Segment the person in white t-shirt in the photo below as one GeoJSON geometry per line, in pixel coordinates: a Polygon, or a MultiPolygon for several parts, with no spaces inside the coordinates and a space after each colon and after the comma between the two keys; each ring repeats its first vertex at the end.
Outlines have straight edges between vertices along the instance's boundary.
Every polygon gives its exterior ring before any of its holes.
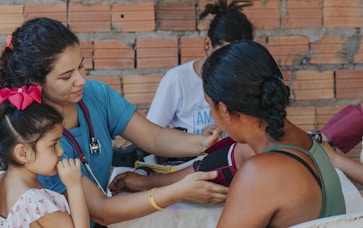
{"type": "Polygon", "coordinates": [[[209,133],[209,129],[214,129],[214,120],[211,114],[210,108],[204,97],[201,75],[201,68],[205,59],[215,50],[227,44],[237,40],[247,39],[253,40],[253,28],[251,23],[246,16],[241,11],[242,7],[247,5],[240,3],[246,1],[235,1],[228,5],[226,0],[219,1],[214,4],[208,4],[205,10],[200,15],[201,19],[210,14],[216,15],[211,22],[208,31],[208,35],[204,41],[205,58],[193,60],[170,69],[161,80],[147,115],[147,119],[154,123],[163,127],[170,125],[173,128],[180,128],[185,129],[188,133],[195,134],[209,133]]]}

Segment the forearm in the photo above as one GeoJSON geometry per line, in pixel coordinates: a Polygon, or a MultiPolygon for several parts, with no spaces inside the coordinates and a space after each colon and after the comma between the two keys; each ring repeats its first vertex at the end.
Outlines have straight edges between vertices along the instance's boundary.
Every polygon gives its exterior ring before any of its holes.
{"type": "Polygon", "coordinates": [[[132,117],[122,135],[123,137],[132,142],[145,151],[164,157],[190,157],[200,155],[204,152],[204,150],[213,144],[219,139],[219,134],[215,130],[214,134],[209,136],[189,134],[176,129],[164,128],[158,126],[147,120],[136,112],[132,117]]]}
{"type": "Polygon", "coordinates": [[[212,138],[212,136],[190,134],[183,132],[179,130],[171,129],[166,129],[159,132],[159,134],[155,135],[155,149],[154,153],[160,156],[169,157],[189,157],[202,155],[205,150],[211,145],[218,140],[219,136],[217,130],[214,134],[212,138]]]}
{"type": "MultiPolygon", "coordinates": [[[[103,225],[107,225],[137,218],[150,214],[157,211],[151,204],[149,198],[149,191],[146,191],[134,193],[119,194],[115,196],[108,198],[101,193],[92,183],[88,183],[87,186],[86,198],[91,218],[96,222],[103,225]]],[[[166,187],[157,188],[154,193],[154,199],[160,207],[166,207],[172,204],[179,202],[183,200],[181,192],[179,195],[179,190],[174,184],[166,187]]]]}
{"type": "Polygon", "coordinates": [[[341,170],[349,178],[354,181],[360,184],[363,184],[363,164],[362,164],[359,162],[351,159],[347,157],[342,155],[338,155],[337,159],[336,157],[333,163],[335,167],[341,170]]]}
{"type": "Polygon", "coordinates": [[[68,188],[67,189],[67,195],[69,203],[71,215],[74,225],[75,228],[85,228],[90,226],[90,219],[86,202],[81,184],[79,184],[79,185],[68,188]]]}
{"type": "Polygon", "coordinates": [[[175,172],[163,174],[151,174],[153,175],[146,176],[147,185],[148,189],[150,189],[156,187],[160,187],[172,184],[182,179],[187,175],[194,172],[193,168],[194,167],[190,166],[186,168],[175,172]]]}
{"type": "MultiPolygon", "coordinates": [[[[88,178],[82,180],[83,189],[86,189],[85,194],[88,207],[92,219],[98,223],[105,225],[137,218],[147,215],[157,210],[153,206],[149,197],[149,191],[140,192],[129,194],[119,194],[110,198],[106,197],[88,178]]],[[[207,181],[216,178],[218,172],[197,172],[188,175],[180,181],[164,187],[157,188],[154,193],[154,200],[160,207],[164,208],[175,203],[183,201],[188,201],[198,203],[220,203],[225,201],[226,196],[228,189],[224,186],[207,181]]]]}

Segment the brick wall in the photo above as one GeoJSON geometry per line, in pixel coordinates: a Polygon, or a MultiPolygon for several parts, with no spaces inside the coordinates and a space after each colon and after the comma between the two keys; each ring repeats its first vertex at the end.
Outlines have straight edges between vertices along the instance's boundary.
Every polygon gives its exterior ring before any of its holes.
{"type": "MultiPolygon", "coordinates": [[[[199,22],[198,17],[206,3],[215,1],[171,0],[82,0],[75,1],[53,0],[46,1],[32,0],[23,1],[1,0],[0,5],[0,43],[2,47],[7,36],[25,20],[39,16],[46,16],[59,20],[70,27],[79,36],[85,57],[85,63],[89,77],[104,81],[112,86],[133,103],[145,112],[161,77],[169,69],[174,66],[204,55],[202,45],[211,17],[199,22]]],[[[290,86],[292,93],[292,102],[288,110],[288,116],[292,121],[306,130],[321,128],[331,116],[346,105],[359,103],[363,95],[363,41],[360,29],[363,23],[363,0],[254,0],[253,5],[243,10],[255,26],[255,40],[268,48],[279,64],[283,72],[286,82],[290,86]]],[[[348,154],[352,157],[357,157],[360,150],[360,145],[348,154]]]]}

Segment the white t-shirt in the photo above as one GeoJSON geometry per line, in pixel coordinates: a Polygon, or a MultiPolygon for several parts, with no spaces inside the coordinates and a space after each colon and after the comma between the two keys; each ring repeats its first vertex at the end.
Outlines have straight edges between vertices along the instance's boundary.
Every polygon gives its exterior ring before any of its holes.
{"type": "Polygon", "coordinates": [[[170,122],[170,127],[181,127],[186,128],[188,133],[197,134],[201,134],[204,128],[207,126],[215,123],[212,117],[209,104],[205,101],[204,96],[202,80],[194,71],[193,64],[196,60],[194,60],[172,68],[168,71],[161,80],[148,112],[147,115],[147,119],[163,127],[167,126],[170,122]]]}

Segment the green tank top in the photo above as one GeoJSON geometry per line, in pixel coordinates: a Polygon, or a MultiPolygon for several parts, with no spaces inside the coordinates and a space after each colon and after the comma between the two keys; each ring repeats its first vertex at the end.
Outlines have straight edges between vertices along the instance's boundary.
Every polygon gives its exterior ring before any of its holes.
{"type": "Polygon", "coordinates": [[[279,144],[268,148],[263,151],[266,152],[270,152],[275,150],[284,149],[292,149],[297,150],[303,152],[308,155],[314,163],[317,169],[320,179],[322,187],[322,208],[320,214],[320,218],[337,215],[344,214],[346,213],[345,202],[340,181],[335,169],[326,153],[322,147],[313,139],[313,145],[309,151],[300,147],[294,145],[286,144],[279,144]]]}

